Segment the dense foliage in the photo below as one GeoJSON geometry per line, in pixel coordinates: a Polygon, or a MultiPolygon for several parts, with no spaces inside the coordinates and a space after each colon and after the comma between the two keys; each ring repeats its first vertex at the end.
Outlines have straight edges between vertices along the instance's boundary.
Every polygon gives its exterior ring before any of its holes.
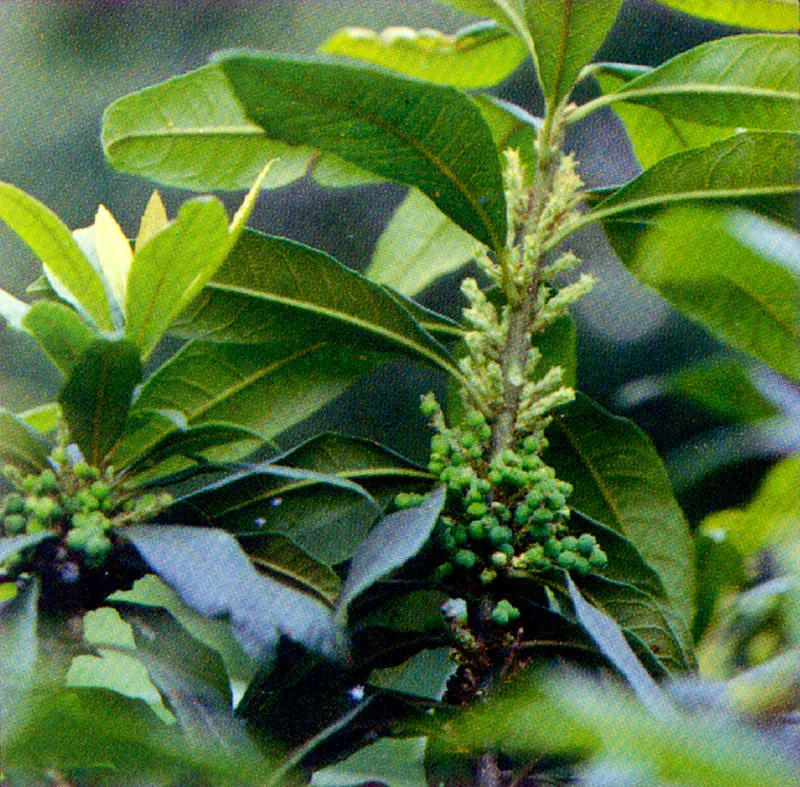
{"type": "Polygon", "coordinates": [[[674,497],[660,457],[643,431],[576,391],[575,328],[569,309],[594,285],[570,245],[577,230],[599,223],[620,259],[639,278],[736,352],[726,364],[688,370],[664,383],[741,423],[762,404],[780,428],[747,366],[795,389],[800,378],[798,236],[792,227],[800,148],[800,58],[796,6],[777,0],[754,1],[745,20],[737,2],[665,2],[680,9],[768,31],[712,40],[655,68],[590,61],[616,19],[622,0],[447,0],[451,6],[489,18],[459,32],[342,29],[313,60],[243,50],[217,55],[207,66],[115,101],[104,115],[103,148],[114,168],[194,191],[250,189],[231,220],[217,197],[189,198],[171,221],[155,191],[132,243],[103,205],[92,226],[72,231],[47,207],[11,184],[0,183],[0,216],[43,263],[28,304],[0,291],[0,312],[10,327],[31,335],[65,379],[57,400],[22,414],[0,411],[0,448],[6,481],[0,521],[0,777],[3,785],[363,784],[417,785],[586,784],[783,785],[797,783],[800,755],[794,718],[800,683],[800,554],[797,456],[778,461],[748,509],[714,512],[693,533],[674,497]],[[391,180],[409,187],[362,276],[314,248],[245,227],[258,194],[307,176],[332,189],[391,180]],[[448,381],[445,398],[420,390],[429,460],[424,467],[370,440],[326,432],[282,451],[273,442],[379,366],[398,358],[426,365],[448,381]],[[604,106],[618,113],[644,170],[613,190],[588,191],[564,136],[604,106]],[[459,323],[412,300],[427,284],[472,262],[459,323]],[[486,92],[531,57],[545,108],[538,118],[486,92]],[[598,90],[585,104],[570,103],[573,89],[590,79],[598,90]]]}

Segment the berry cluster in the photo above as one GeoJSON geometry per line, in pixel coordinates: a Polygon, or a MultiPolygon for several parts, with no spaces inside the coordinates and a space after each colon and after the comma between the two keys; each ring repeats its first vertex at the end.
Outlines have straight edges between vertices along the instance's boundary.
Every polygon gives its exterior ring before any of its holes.
{"type": "MultiPolygon", "coordinates": [[[[36,474],[24,475],[10,465],[2,470],[15,489],[0,502],[0,535],[11,536],[52,531],[61,538],[62,546],[77,564],[91,569],[103,566],[114,546],[113,526],[151,519],[171,501],[171,496],[148,494],[136,497],[126,485],[116,482],[112,467],[102,472],[83,461],[69,462],[65,449],[58,447],[51,453],[51,466],[36,474]]],[[[5,573],[17,573],[26,569],[24,557],[5,565],[5,573]]]]}
{"type": "MultiPolygon", "coordinates": [[[[507,449],[490,459],[491,428],[480,411],[469,410],[460,427],[446,428],[441,410],[432,395],[423,397],[422,410],[438,431],[432,438],[429,468],[448,489],[447,503],[436,527],[435,538],[446,558],[435,571],[435,579],[441,582],[490,585],[501,576],[525,576],[559,567],[583,575],[607,566],[607,557],[591,534],[569,535],[567,525],[569,514],[567,500],[572,492],[571,485],[556,478],[555,471],[542,460],[540,453],[548,444],[543,435],[528,435],[514,449],[507,449]]],[[[520,613],[507,603],[497,605],[492,620],[504,627],[515,621],[520,613]]],[[[400,508],[412,507],[419,502],[419,496],[405,493],[397,496],[395,503],[400,508]]]]}

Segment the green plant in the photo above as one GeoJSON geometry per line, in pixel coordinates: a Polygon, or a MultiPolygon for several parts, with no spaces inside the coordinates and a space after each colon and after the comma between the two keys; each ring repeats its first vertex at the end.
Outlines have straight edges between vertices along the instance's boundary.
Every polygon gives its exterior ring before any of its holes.
{"type": "MultiPolygon", "coordinates": [[[[362,66],[249,52],[225,53],[203,68],[118,100],[104,115],[103,145],[109,161],[119,169],[192,190],[251,189],[231,223],[217,198],[191,198],[169,222],[157,192],[147,206],[134,247],[102,206],[92,228],[71,232],[48,208],[9,184],[0,184],[0,216],[40,257],[44,276],[31,286],[32,305],[2,293],[0,309],[9,325],[32,335],[65,378],[58,401],[20,415],[0,412],[1,453],[10,485],[2,510],[0,678],[3,773],[12,785],[64,778],[75,784],[184,783],[284,784],[380,778],[380,757],[406,757],[410,783],[500,785],[571,777],[588,755],[587,784],[606,766],[625,764],[602,714],[618,712],[649,733],[628,736],[635,766],[621,783],[733,783],[784,778],[790,764],[765,767],[770,743],[751,766],[721,764],[737,722],[727,722],[718,744],[689,751],[687,765],[711,776],[674,772],[675,746],[647,752],[648,741],[684,723],[702,727],[664,686],[696,672],[695,642],[714,615],[719,589],[703,570],[697,597],[693,535],[674,497],[661,459],[643,432],[575,391],[575,329],[568,310],[593,284],[569,246],[577,230],[599,222],[622,261],[647,284],[718,337],[793,381],[800,379],[796,268],[785,262],[791,197],[798,192],[800,48],[796,37],[767,33],[722,38],[651,69],[590,61],[616,18],[622,0],[452,1],[454,7],[491,18],[456,34],[344,30],[321,49],[368,62],[362,66]],[[244,228],[257,193],[308,174],[327,186],[394,180],[410,187],[362,277],[319,250],[244,228]],[[327,433],[283,450],[274,441],[376,367],[398,357],[420,362],[448,378],[446,400],[421,390],[421,410],[433,429],[427,468],[367,440],[327,433]],[[606,105],[616,109],[646,170],[623,187],[599,193],[586,190],[564,134],[606,105]],[[427,283],[473,259],[481,273],[461,283],[467,304],[459,324],[411,300],[427,283]],[[527,56],[535,62],[546,109],[539,119],[482,91],[514,71],[527,56]],[[616,695],[606,701],[587,683],[531,677],[566,661],[596,677],[614,673],[628,685],[647,714],[616,695]],[[513,741],[492,731],[492,706],[519,708],[519,691],[530,708],[513,741]],[[580,107],[568,101],[575,84],[592,78],[603,92],[580,107]],[[154,353],[167,334],[185,343],[171,356],[154,353]],[[119,678],[144,666],[137,683],[119,678]],[[552,735],[538,728],[555,715],[552,735]]],[[[764,29],[787,29],[783,4],[763,1],[757,10],[764,29]]],[[[744,571],[741,553],[727,576],[735,587],[744,571]]],[[[716,14],[736,13],[735,4],[720,2],[716,14]]]]}

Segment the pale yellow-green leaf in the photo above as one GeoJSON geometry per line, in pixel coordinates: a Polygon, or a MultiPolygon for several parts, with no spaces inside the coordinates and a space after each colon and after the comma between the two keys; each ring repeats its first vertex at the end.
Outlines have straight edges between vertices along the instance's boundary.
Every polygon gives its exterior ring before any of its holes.
{"type": "Polygon", "coordinates": [[[60,407],[57,402],[50,402],[45,404],[35,407],[18,414],[18,417],[37,431],[43,434],[47,434],[53,431],[57,428],[59,419],[61,415],[60,407]]]}
{"type": "Polygon", "coordinates": [[[167,225],[168,221],[166,210],[158,190],[154,190],[147,204],[141,219],[138,233],[135,242],[135,250],[144,245],[150,238],[159,232],[167,225]]]}
{"type": "Polygon", "coordinates": [[[124,307],[126,296],[128,275],[130,270],[133,254],[129,241],[113,216],[107,208],[101,204],[98,208],[95,218],[94,229],[94,236],[95,246],[101,269],[110,290],[120,307],[124,307]]]}
{"type": "Polygon", "coordinates": [[[267,176],[272,166],[279,160],[276,158],[271,158],[265,165],[259,173],[246,195],[242,203],[235,213],[230,225],[230,231],[233,243],[239,237],[253,208],[267,176]]]}
{"type": "Polygon", "coordinates": [[[685,13],[730,25],[749,28],[790,32],[800,30],[800,8],[797,0],[658,0],[663,4],[685,13]]]}
{"type": "Polygon", "coordinates": [[[22,330],[22,322],[29,309],[29,305],[4,290],[0,289],[0,316],[15,330],[22,330]]]}

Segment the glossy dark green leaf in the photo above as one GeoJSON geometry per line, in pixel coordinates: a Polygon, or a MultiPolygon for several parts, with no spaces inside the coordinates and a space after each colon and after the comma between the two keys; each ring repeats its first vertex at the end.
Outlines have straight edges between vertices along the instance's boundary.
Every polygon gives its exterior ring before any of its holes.
{"type": "Polygon", "coordinates": [[[689,528],[673,495],[665,469],[647,436],[630,421],[612,415],[581,395],[556,414],[548,432],[550,443],[548,460],[556,469],[558,476],[572,483],[575,489],[570,503],[580,511],[621,533],[633,543],[662,580],[670,603],[678,617],[688,626],[693,618],[694,583],[692,542],[689,528]]]}
{"type": "Polygon", "coordinates": [[[373,281],[393,287],[405,295],[412,296],[420,292],[439,277],[458,270],[474,258],[478,245],[473,237],[457,226],[438,210],[432,202],[416,189],[412,189],[395,212],[378,240],[365,275],[373,281]]]}
{"type": "Polygon", "coordinates": [[[528,54],[523,42],[492,22],[477,24],[447,35],[428,28],[418,31],[405,27],[390,27],[379,33],[360,27],[348,27],[337,32],[323,43],[318,51],[325,54],[339,55],[380,66],[401,74],[467,90],[490,87],[502,81],[512,74],[528,54]]]}
{"type": "Polygon", "coordinates": [[[31,306],[22,322],[23,327],[34,337],[44,352],[63,374],[69,375],[78,360],[98,336],[97,332],[74,310],[62,303],[49,301],[39,301],[31,306]]]}
{"type": "MultiPolygon", "coordinates": [[[[152,411],[179,409],[190,426],[212,423],[227,423],[254,430],[266,441],[306,418],[340,394],[353,382],[392,357],[387,354],[339,346],[317,341],[301,347],[272,345],[230,345],[196,341],[188,344],[146,381],[131,413],[132,417],[152,411]]],[[[141,418],[129,431],[114,452],[113,463],[122,468],[142,456],[177,427],[167,419],[155,416],[141,418]]]]}
{"type": "Polygon", "coordinates": [[[97,338],[84,352],[75,364],[59,395],[59,403],[69,428],[70,436],[81,450],[87,462],[95,466],[100,465],[117,442],[124,431],[134,388],[141,381],[142,371],[138,349],[128,340],[113,341],[97,338]]]}
{"type": "Polygon", "coordinates": [[[29,426],[18,416],[4,410],[0,409],[0,461],[13,465],[23,472],[38,472],[48,466],[47,458],[49,451],[49,447],[42,437],[29,426]]]}
{"type": "Polygon", "coordinates": [[[725,211],[693,206],[684,206],[657,216],[629,254],[620,245],[623,261],[643,281],[655,289],[682,313],[700,323],[718,337],[794,379],[800,379],[800,273],[796,264],[800,235],[758,216],[744,211],[725,211]]]}
{"type": "Polygon", "coordinates": [[[372,530],[360,549],[354,556],[337,603],[337,613],[341,616],[346,615],[348,606],[355,598],[379,580],[404,564],[416,555],[429,538],[445,501],[445,487],[438,487],[415,508],[397,511],[384,517],[372,530]]]}
{"type": "MultiPolygon", "coordinates": [[[[13,599],[0,603],[0,699],[0,721],[5,737],[20,720],[18,716],[28,692],[33,685],[38,649],[37,624],[38,618],[39,579],[33,578],[20,588],[13,599]]],[[[4,543],[11,539],[0,539],[0,565],[10,555],[6,551],[3,555],[4,543]]]]}
{"type": "Polygon", "coordinates": [[[0,217],[31,249],[42,262],[49,277],[55,280],[64,295],[69,295],[69,300],[83,310],[101,330],[114,330],[114,325],[102,278],[79,248],[70,231],[52,211],[40,202],[11,184],[0,183],[0,217]]]}
{"type": "MultiPolygon", "coordinates": [[[[377,516],[374,503],[349,489],[302,479],[293,480],[260,474],[242,475],[233,483],[213,484],[180,498],[165,515],[177,521],[221,527],[237,534],[258,536],[267,533],[282,533],[316,560],[331,566],[350,558],[363,541],[377,516]]],[[[426,471],[376,443],[337,435],[321,435],[277,458],[281,465],[338,477],[362,486],[384,507],[397,492],[405,490],[424,491],[434,480],[426,471]]]]}
{"type": "Polygon", "coordinates": [[[678,55],[657,68],[628,81],[619,89],[585,105],[574,114],[573,122],[597,107],[622,100],[655,109],[668,117],[674,117],[709,126],[800,132],[800,40],[794,36],[760,34],[728,37],[707,43],[678,55]]]}
{"type": "Polygon", "coordinates": [[[450,342],[459,339],[463,336],[464,330],[456,321],[423,306],[389,286],[383,284],[383,289],[394,299],[399,302],[424,329],[440,342],[450,342]]]}
{"type": "Polygon", "coordinates": [[[258,573],[231,534],[216,529],[179,526],[136,526],[124,527],[119,533],[132,543],[148,565],[164,582],[177,591],[186,604],[205,617],[212,618],[230,617],[237,637],[248,652],[258,660],[266,660],[274,654],[280,636],[285,635],[311,649],[341,659],[343,645],[340,634],[327,606],[307,593],[258,573]]]}
{"type": "Polygon", "coordinates": [[[636,657],[615,620],[585,601],[572,579],[568,575],[567,582],[569,593],[578,621],[591,637],[602,653],[624,677],[643,706],[655,713],[670,712],[670,702],[636,657]]]}
{"type": "Polygon", "coordinates": [[[447,351],[426,332],[400,303],[383,289],[322,253],[296,242],[246,231],[221,270],[184,316],[179,332],[208,341],[226,341],[240,343],[276,343],[302,346],[307,343],[328,341],[406,355],[437,366],[456,376],[460,375],[447,351]]]}
{"type": "MultiPolygon", "coordinates": [[[[693,148],[704,147],[732,135],[735,129],[703,124],[682,118],[666,116],[660,109],[634,103],[619,101],[610,106],[623,122],[636,155],[644,169],[648,169],[667,156],[693,148]]],[[[625,66],[621,76],[620,64],[606,64],[602,70],[596,71],[594,75],[604,94],[614,93],[630,81],[629,67],[625,66]]],[[[637,69],[637,76],[651,69],[637,69]]]]}
{"type": "Polygon", "coordinates": [[[258,124],[270,137],[293,144],[309,145],[335,154],[369,171],[420,188],[448,217],[491,249],[502,249],[505,239],[505,207],[500,175],[488,130],[471,100],[451,88],[421,83],[361,68],[246,53],[224,57],[216,64],[224,73],[249,119],[258,124]],[[441,125],[446,117],[446,129],[441,125]]]}
{"type": "Polygon", "coordinates": [[[740,0],[657,0],[662,4],[691,15],[738,27],[783,31],[797,31],[800,27],[797,5],[793,0],[748,0],[744,3],[740,0]]]}

